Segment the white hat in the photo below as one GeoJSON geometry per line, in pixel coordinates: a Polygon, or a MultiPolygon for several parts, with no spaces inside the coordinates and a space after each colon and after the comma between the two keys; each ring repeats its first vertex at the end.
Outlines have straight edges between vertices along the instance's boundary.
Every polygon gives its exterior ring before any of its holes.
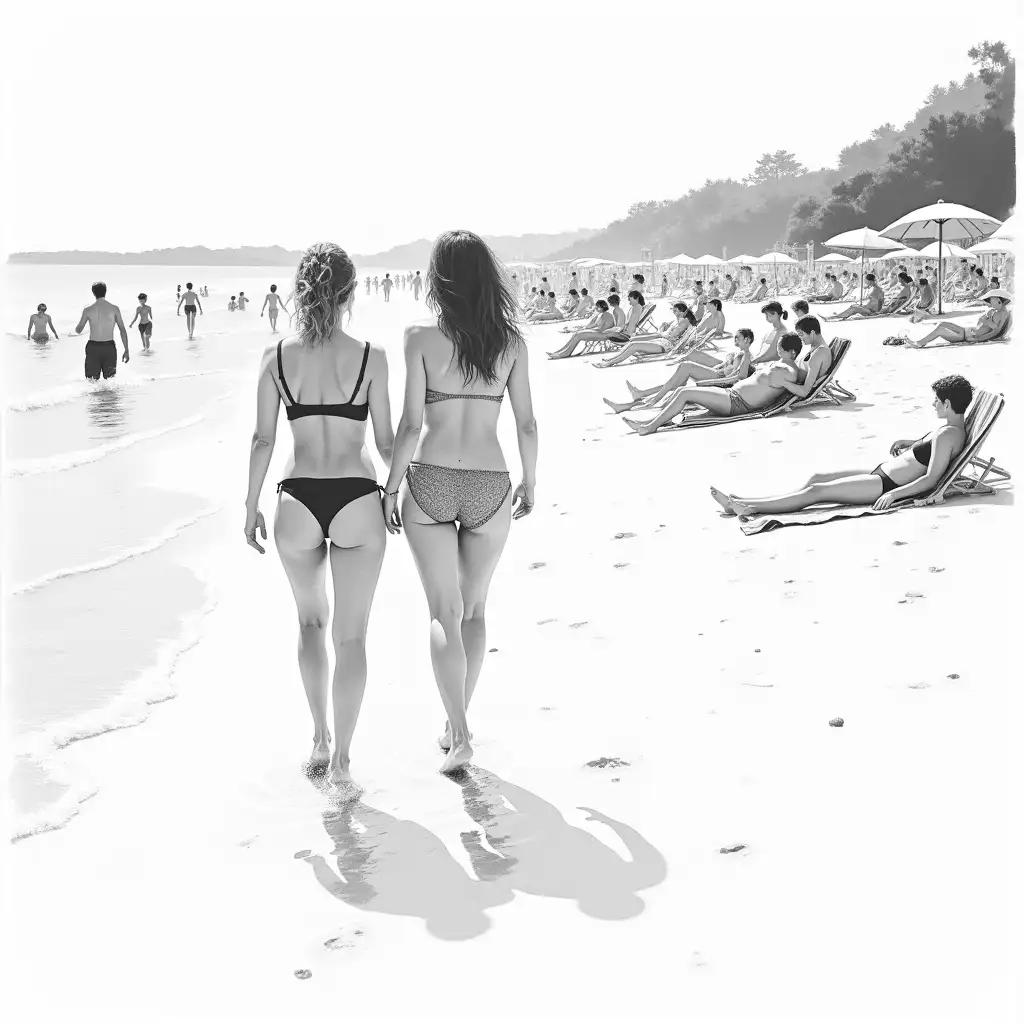
{"type": "Polygon", "coordinates": [[[1012,296],[1006,289],[998,288],[989,291],[982,296],[982,300],[987,302],[990,298],[998,298],[1008,302],[1012,301],[1012,296]]]}

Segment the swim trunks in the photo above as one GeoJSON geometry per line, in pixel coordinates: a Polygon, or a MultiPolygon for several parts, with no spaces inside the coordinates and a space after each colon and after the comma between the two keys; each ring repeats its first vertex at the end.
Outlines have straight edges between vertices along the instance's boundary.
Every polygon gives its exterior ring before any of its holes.
{"type": "Polygon", "coordinates": [[[37,342],[43,342],[48,341],[48,333],[37,333],[33,335],[33,340],[37,342]]]}
{"type": "Polygon", "coordinates": [[[753,412],[754,411],[742,397],[742,396],[730,389],[729,391],[730,405],[730,411],[728,415],[737,416],[753,412]]]}
{"type": "Polygon", "coordinates": [[[185,304],[184,308],[186,315],[190,314],[195,315],[198,308],[194,305],[185,304]]]}
{"type": "Polygon", "coordinates": [[[139,331],[141,336],[142,335],[152,334],[152,322],[151,321],[143,323],[141,321],[138,326],[139,331]]]}
{"type": "Polygon", "coordinates": [[[99,341],[91,340],[86,343],[85,350],[85,378],[95,380],[99,379],[101,372],[104,379],[115,375],[117,367],[117,354],[115,341],[99,341]]]}

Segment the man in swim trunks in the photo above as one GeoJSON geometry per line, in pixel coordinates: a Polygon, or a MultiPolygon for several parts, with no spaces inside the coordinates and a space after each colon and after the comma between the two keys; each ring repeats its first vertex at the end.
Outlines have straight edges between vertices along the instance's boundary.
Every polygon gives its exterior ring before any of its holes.
{"type": "Polygon", "coordinates": [[[129,328],[133,327],[137,318],[139,322],[139,329],[144,351],[149,351],[152,332],[152,309],[147,303],[147,293],[139,293],[138,298],[140,304],[137,309],[129,328]]]}
{"type": "Polygon", "coordinates": [[[186,282],[186,291],[179,300],[178,304],[177,315],[180,315],[182,303],[184,303],[189,339],[192,340],[195,326],[196,313],[197,307],[200,314],[203,313],[201,305],[198,295],[193,291],[193,286],[191,282],[186,282]]]}
{"type": "Polygon", "coordinates": [[[412,280],[412,287],[415,301],[419,301],[421,290],[423,286],[423,280],[420,275],[420,271],[416,271],[415,275],[412,280]]]}
{"type": "Polygon", "coordinates": [[[268,293],[265,298],[264,304],[261,310],[261,318],[269,305],[269,318],[273,334],[277,332],[277,320],[279,312],[279,307],[286,310],[287,306],[287,300],[282,301],[280,297],[277,293],[277,288],[276,284],[272,284],[268,293]]]}
{"type": "Polygon", "coordinates": [[[389,272],[385,276],[383,283],[385,302],[390,302],[390,293],[393,283],[389,272]]]}
{"type": "Polygon", "coordinates": [[[124,350],[122,357],[124,363],[129,362],[128,336],[119,308],[106,300],[106,283],[95,282],[91,289],[96,301],[85,308],[74,332],[80,335],[88,323],[90,331],[90,337],[85,346],[85,378],[97,381],[101,374],[105,379],[115,376],[117,367],[116,345],[112,337],[115,325],[120,333],[124,350]]]}
{"type": "Polygon", "coordinates": [[[246,305],[249,300],[245,296],[243,291],[239,291],[237,304],[239,311],[245,311],[246,305]]]}
{"type": "Polygon", "coordinates": [[[47,308],[46,303],[40,303],[37,307],[37,312],[31,315],[28,327],[28,340],[33,340],[37,342],[45,342],[49,340],[48,330],[52,330],[55,340],[59,338],[51,318],[46,312],[47,308]]]}
{"type": "Polygon", "coordinates": [[[798,334],[786,334],[778,342],[780,361],[765,366],[730,387],[682,387],[659,414],[649,421],[641,421],[623,417],[623,423],[642,435],[652,433],[682,413],[687,402],[701,406],[717,416],[734,417],[765,409],[786,393],[785,383],[793,384],[799,379],[795,361],[801,350],[802,343],[798,334]]]}

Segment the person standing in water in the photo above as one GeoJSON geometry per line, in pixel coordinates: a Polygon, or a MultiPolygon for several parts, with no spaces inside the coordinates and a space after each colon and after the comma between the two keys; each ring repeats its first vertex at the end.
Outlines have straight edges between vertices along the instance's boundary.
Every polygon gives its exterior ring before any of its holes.
{"type": "Polygon", "coordinates": [[[389,273],[387,273],[383,281],[383,285],[385,302],[389,302],[390,292],[393,285],[393,282],[389,273]]]}
{"type": "Polygon", "coordinates": [[[189,340],[193,339],[196,317],[197,306],[200,314],[204,313],[198,296],[193,290],[193,286],[191,282],[186,282],[186,292],[179,298],[177,315],[181,315],[181,307],[184,302],[189,340]]]}
{"type": "Polygon", "coordinates": [[[297,333],[264,350],[257,387],[257,420],[252,440],[244,533],[248,544],[261,554],[266,552],[255,536],[268,537],[258,500],[272,459],[281,402],[292,429],[293,449],[278,487],[279,498],[274,524],[275,542],[296,601],[299,631],[298,664],[315,728],[310,767],[323,769],[330,763],[330,781],[338,786],[350,781],[350,747],[365,688],[367,669],[365,644],[369,615],[385,551],[387,535],[372,461],[366,448],[366,419],[372,419],[376,447],[386,466],[391,463],[394,441],[389,402],[387,359],[382,347],[355,339],[342,329],[342,315],[351,313],[357,282],[356,269],[346,252],[332,243],[318,243],[305,251],[297,269],[294,295],[297,333]],[[335,650],[333,695],[335,749],[332,756],[328,722],[328,664],[326,647],[329,607],[325,585],[328,560],[334,585],[334,615],[331,629],[335,650]]]}
{"type": "Polygon", "coordinates": [[[129,325],[129,330],[139,319],[139,331],[144,351],[149,351],[153,325],[152,320],[152,309],[147,303],[147,293],[140,293],[138,297],[139,303],[132,321],[129,325]]]}
{"type": "Polygon", "coordinates": [[[518,305],[498,260],[482,238],[466,230],[442,233],[433,245],[428,272],[428,304],[437,317],[408,326],[404,339],[406,370],[405,399],[384,499],[384,512],[389,532],[398,533],[404,526],[427,598],[433,670],[448,720],[438,744],[447,754],[440,771],[451,772],[471,761],[473,753],[466,712],[479,678],[486,649],[485,607],[490,583],[507,538],[511,521],[529,514],[534,505],[538,442],[529,381],[527,349],[520,329],[518,305]],[[516,423],[522,469],[522,482],[513,490],[496,431],[501,402],[507,389],[516,423]]]}
{"type": "Polygon", "coordinates": [[[287,300],[282,301],[280,297],[277,293],[277,288],[276,284],[272,284],[268,293],[265,298],[264,304],[261,310],[261,316],[262,318],[269,305],[269,318],[272,330],[272,333],[276,333],[279,308],[287,309],[287,300]]]}
{"type": "Polygon", "coordinates": [[[121,362],[129,363],[128,335],[119,308],[105,299],[107,288],[105,282],[95,282],[91,289],[96,301],[84,309],[74,332],[80,335],[88,323],[90,335],[85,347],[85,378],[98,381],[101,373],[105,380],[116,375],[117,363],[116,345],[113,336],[115,325],[119,331],[124,349],[121,362]]]}
{"type": "Polygon", "coordinates": [[[247,304],[250,301],[244,296],[244,291],[240,291],[238,295],[238,299],[237,304],[240,311],[244,312],[247,304]]]}
{"type": "Polygon", "coordinates": [[[46,303],[40,303],[37,307],[37,312],[31,315],[28,326],[28,335],[27,340],[32,340],[38,342],[45,342],[49,340],[48,330],[52,330],[55,339],[60,339],[48,313],[46,303]]]}
{"type": "Polygon", "coordinates": [[[412,281],[412,286],[414,298],[417,302],[419,301],[421,292],[423,285],[423,280],[418,269],[412,281]]]}

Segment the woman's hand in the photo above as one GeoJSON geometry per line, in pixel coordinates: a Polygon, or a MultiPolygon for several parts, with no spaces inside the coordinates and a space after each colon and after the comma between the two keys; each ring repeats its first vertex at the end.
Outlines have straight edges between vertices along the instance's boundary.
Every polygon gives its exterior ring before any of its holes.
{"type": "Polygon", "coordinates": [[[877,511],[881,511],[889,508],[896,499],[893,490],[880,496],[873,505],[873,509],[877,511]]]}
{"type": "Polygon", "coordinates": [[[398,493],[391,494],[385,493],[382,499],[382,506],[386,528],[390,534],[399,534],[403,525],[398,507],[398,493]]]}
{"type": "Polygon", "coordinates": [[[261,554],[265,554],[265,549],[256,539],[256,532],[259,530],[263,540],[267,540],[267,534],[265,522],[263,515],[258,508],[247,511],[244,531],[247,543],[261,554]]]}
{"type": "Polygon", "coordinates": [[[518,519],[530,514],[534,506],[534,486],[521,482],[515,490],[512,501],[514,506],[518,502],[518,506],[514,508],[513,519],[518,519]]]}

